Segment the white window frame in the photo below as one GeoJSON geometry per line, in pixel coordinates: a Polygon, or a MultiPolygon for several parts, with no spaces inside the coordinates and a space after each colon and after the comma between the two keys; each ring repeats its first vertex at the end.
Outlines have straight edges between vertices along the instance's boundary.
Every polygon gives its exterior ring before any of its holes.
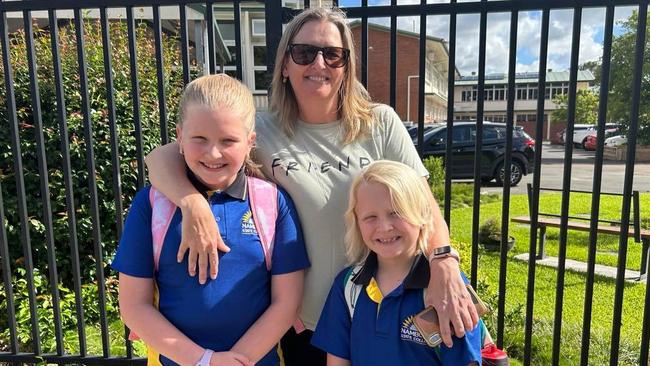
{"type": "Polygon", "coordinates": [[[251,19],[251,35],[255,37],[265,37],[266,35],[265,23],[265,19],[261,18],[257,18],[255,19],[251,19]],[[256,23],[258,27],[261,24],[263,31],[262,33],[256,32],[256,23]]]}

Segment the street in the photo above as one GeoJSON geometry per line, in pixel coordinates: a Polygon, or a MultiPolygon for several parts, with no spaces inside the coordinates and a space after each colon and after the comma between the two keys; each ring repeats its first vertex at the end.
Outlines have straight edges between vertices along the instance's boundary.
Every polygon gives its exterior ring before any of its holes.
{"type": "MultiPolygon", "coordinates": [[[[545,143],[542,150],[541,181],[541,188],[562,188],[564,171],[564,146],[545,143]]],[[[595,151],[587,151],[574,147],[571,171],[571,189],[592,191],[593,187],[593,180],[595,156],[595,151]]],[[[605,160],[603,164],[602,182],[601,191],[611,193],[622,193],[625,173],[625,162],[605,160]]],[[[650,192],[650,163],[637,163],[634,167],[634,177],[633,188],[641,192],[650,192]]],[[[526,194],[526,184],[533,182],[533,174],[525,175],[517,187],[511,187],[511,194],[526,194]]],[[[492,182],[482,188],[482,192],[501,193],[503,189],[492,182]]]]}

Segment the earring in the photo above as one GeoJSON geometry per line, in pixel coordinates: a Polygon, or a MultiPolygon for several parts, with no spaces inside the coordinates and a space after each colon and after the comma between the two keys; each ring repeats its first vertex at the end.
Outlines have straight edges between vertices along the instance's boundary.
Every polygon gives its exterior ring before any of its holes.
{"type": "Polygon", "coordinates": [[[184,155],[184,152],[182,146],[179,146],[179,153],[182,155],[184,155]]]}
{"type": "Polygon", "coordinates": [[[287,84],[286,83],[288,79],[286,76],[283,76],[282,81],[283,84],[287,84]]]}

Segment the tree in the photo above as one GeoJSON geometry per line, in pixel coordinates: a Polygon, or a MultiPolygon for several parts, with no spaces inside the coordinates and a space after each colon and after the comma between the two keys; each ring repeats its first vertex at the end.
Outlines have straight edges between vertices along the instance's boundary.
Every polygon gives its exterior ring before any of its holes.
{"type": "MultiPolygon", "coordinates": [[[[638,21],[638,12],[634,11],[632,15],[626,20],[619,22],[624,31],[619,35],[613,37],[612,46],[612,53],[610,71],[610,84],[608,100],[608,119],[622,124],[626,131],[629,127],[633,84],[636,32],[638,21]]],[[[642,145],[650,145],[650,54],[650,23],[646,31],[644,63],[642,72],[639,117],[638,143],[642,145]]]]}
{"type": "MultiPolygon", "coordinates": [[[[597,94],[590,90],[586,89],[577,90],[575,123],[588,124],[596,124],[598,119],[598,110],[599,98],[597,94]]],[[[558,94],[553,99],[554,103],[559,106],[559,109],[552,111],[552,120],[564,121],[568,121],[568,94],[558,94]]]]}

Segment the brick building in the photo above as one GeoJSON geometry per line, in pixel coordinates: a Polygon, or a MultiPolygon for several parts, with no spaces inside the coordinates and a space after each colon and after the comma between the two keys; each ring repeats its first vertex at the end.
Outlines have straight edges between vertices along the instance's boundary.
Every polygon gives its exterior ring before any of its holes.
{"type": "MultiPolygon", "coordinates": [[[[397,44],[396,111],[402,120],[417,122],[418,113],[419,77],[419,33],[397,29],[397,44]]],[[[425,98],[425,123],[440,122],[446,120],[447,108],[448,51],[443,39],[434,37],[427,37],[426,51],[425,98]]],[[[390,28],[381,25],[368,23],[368,90],[373,99],[378,102],[389,104],[390,92],[390,28]]],[[[361,21],[355,21],[350,23],[357,51],[360,62],[361,21]]],[[[358,62],[357,73],[360,74],[360,63],[358,62]]],[[[456,77],[460,76],[457,70],[454,70],[456,77]]]]}

